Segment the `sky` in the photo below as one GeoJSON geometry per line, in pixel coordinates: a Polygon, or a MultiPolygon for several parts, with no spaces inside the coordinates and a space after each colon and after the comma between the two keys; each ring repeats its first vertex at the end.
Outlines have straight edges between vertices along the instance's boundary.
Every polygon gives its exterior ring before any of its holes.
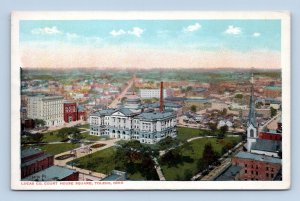
{"type": "Polygon", "coordinates": [[[35,68],[72,68],[79,67],[120,68],[186,68],[247,68],[251,67],[260,68],[280,68],[281,38],[281,31],[280,20],[75,20],[21,20],[20,25],[20,44],[21,66],[35,68]]]}

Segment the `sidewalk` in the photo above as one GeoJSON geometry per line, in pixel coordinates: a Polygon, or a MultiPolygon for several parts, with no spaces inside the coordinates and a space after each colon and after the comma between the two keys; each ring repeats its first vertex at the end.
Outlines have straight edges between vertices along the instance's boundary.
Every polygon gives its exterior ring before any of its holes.
{"type": "Polygon", "coordinates": [[[83,157],[96,152],[102,150],[106,149],[115,145],[115,141],[116,142],[121,139],[111,139],[113,140],[102,141],[98,141],[92,144],[86,145],[82,147],[76,148],[76,155],[78,156],[74,157],[68,158],[64,160],[56,160],[55,158],[62,155],[69,154],[72,150],[61,153],[54,156],[54,165],[60,166],[76,170],[83,174],[88,175],[90,175],[99,178],[103,178],[106,176],[105,174],[84,169],[73,166],[67,165],[67,163],[75,159],[83,157]],[[95,144],[101,144],[105,144],[105,146],[91,149],[91,151],[87,151],[85,150],[90,150],[89,147],[95,144]]]}

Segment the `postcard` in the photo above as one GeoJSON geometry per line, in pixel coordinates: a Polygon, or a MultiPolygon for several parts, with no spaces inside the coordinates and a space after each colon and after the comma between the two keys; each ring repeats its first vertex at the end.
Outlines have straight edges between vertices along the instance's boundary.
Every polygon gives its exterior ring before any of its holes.
{"type": "Polygon", "coordinates": [[[233,189],[240,190],[281,190],[290,188],[291,181],[290,68],[290,15],[287,11],[277,12],[221,12],[171,11],[139,12],[135,11],[109,12],[16,12],[12,13],[11,30],[11,188],[15,190],[229,190],[233,189]]]}

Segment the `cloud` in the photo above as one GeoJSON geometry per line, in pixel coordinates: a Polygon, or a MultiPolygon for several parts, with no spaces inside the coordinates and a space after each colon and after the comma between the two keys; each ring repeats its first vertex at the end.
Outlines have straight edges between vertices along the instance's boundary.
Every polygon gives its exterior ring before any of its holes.
{"type": "Polygon", "coordinates": [[[114,37],[126,34],[126,31],[122,30],[124,29],[121,29],[117,30],[113,30],[109,33],[114,37]]]}
{"type": "Polygon", "coordinates": [[[78,34],[74,33],[66,33],[66,35],[67,39],[71,39],[70,40],[79,38],[80,36],[78,34]]]}
{"type": "Polygon", "coordinates": [[[260,37],[261,35],[261,33],[257,32],[255,32],[255,34],[254,32],[252,36],[255,37],[260,37]]]}
{"type": "Polygon", "coordinates": [[[199,23],[195,23],[195,24],[187,26],[187,27],[182,30],[185,32],[193,32],[198,30],[202,27],[199,23]]]}
{"type": "Polygon", "coordinates": [[[240,27],[235,27],[231,25],[229,26],[228,27],[225,31],[226,34],[237,35],[241,34],[242,32],[240,27]]]}
{"type": "Polygon", "coordinates": [[[63,32],[59,30],[56,26],[54,26],[52,27],[36,28],[31,30],[32,35],[33,34],[40,35],[51,35],[62,34],[63,32]]]}
{"type": "Polygon", "coordinates": [[[141,37],[141,36],[145,30],[146,29],[144,29],[137,27],[133,27],[131,31],[130,29],[128,32],[129,35],[133,35],[137,37],[141,37]]]}
{"type": "Polygon", "coordinates": [[[118,36],[127,34],[129,35],[133,35],[137,37],[141,37],[141,36],[145,30],[146,29],[143,29],[139,27],[133,27],[132,29],[127,31],[122,29],[116,30],[112,30],[110,33],[110,35],[114,36],[112,37],[116,37],[118,36]]]}

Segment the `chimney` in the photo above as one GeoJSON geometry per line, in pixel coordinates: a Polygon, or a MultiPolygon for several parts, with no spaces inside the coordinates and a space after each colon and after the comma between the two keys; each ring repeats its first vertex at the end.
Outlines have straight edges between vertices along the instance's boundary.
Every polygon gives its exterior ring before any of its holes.
{"type": "Polygon", "coordinates": [[[160,85],[160,112],[163,112],[163,83],[161,80],[160,85]]]}

